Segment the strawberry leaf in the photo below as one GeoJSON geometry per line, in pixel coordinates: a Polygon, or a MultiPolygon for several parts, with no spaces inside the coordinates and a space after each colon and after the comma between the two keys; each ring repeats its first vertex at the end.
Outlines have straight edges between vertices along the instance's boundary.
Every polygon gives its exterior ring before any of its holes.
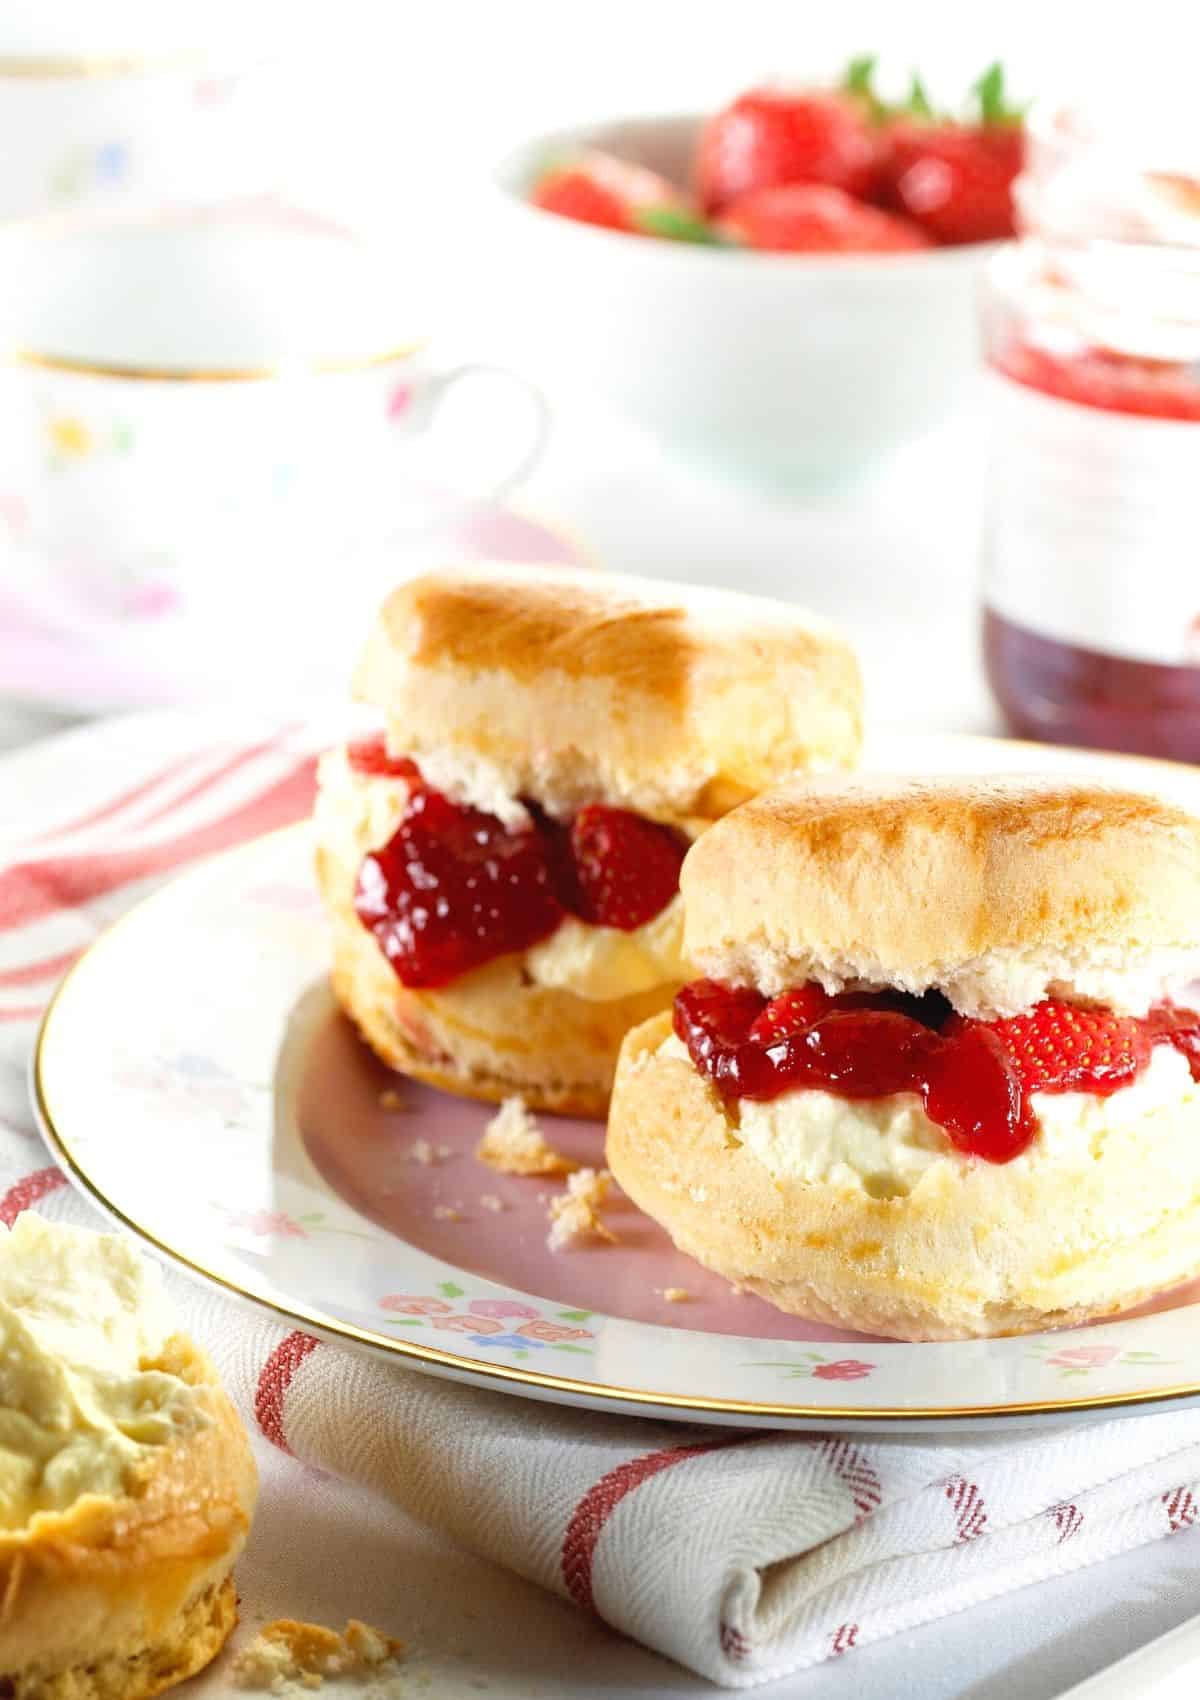
{"type": "Polygon", "coordinates": [[[881,122],[888,116],[888,108],[874,88],[874,76],[878,61],[875,54],[862,54],[850,60],[843,75],[841,86],[843,92],[855,98],[871,121],[875,123],[881,122]]]}
{"type": "Polygon", "coordinates": [[[1021,124],[1027,109],[1025,105],[1019,106],[1010,103],[1005,85],[1005,75],[1002,62],[996,60],[980,76],[970,91],[975,100],[980,120],[984,126],[1021,124]]]}
{"type": "Polygon", "coordinates": [[[935,116],[933,107],[922,80],[916,72],[912,74],[906,110],[912,115],[923,119],[932,120],[935,116]]]}
{"type": "Polygon", "coordinates": [[[668,206],[644,206],[634,209],[633,220],[639,230],[651,236],[704,245],[725,245],[723,239],[715,229],[701,218],[685,209],[668,206]]]}
{"type": "Polygon", "coordinates": [[[873,97],[873,77],[877,62],[877,56],[873,54],[864,54],[852,58],[849,62],[843,77],[843,87],[847,92],[863,94],[873,97]]]}

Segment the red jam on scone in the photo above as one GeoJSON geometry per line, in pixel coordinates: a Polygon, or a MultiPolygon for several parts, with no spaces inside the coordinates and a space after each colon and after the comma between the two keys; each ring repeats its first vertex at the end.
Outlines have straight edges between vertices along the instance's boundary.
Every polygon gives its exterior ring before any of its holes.
{"type": "Polygon", "coordinates": [[[687,840],[683,834],[628,810],[588,803],[564,824],[529,803],[529,825],[510,829],[493,814],[456,802],[425,784],[414,761],[388,756],[382,735],[348,746],[348,763],[358,774],[405,779],[409,794],[400,824],[386,844],[362,859],[355,895],[355,909],[405,987],[439,987],[504,954],[524,951],[553,934],[569,913],[588,924],[632,932],[654,919],[674,899],[687,840]]]}
{"type": "Polygon", "coordinates": [[[815,981],[770,1000],[755,991],[703,980],[685,985],[675,999],[673,1026],[695,1065],[725,1098],[769,1101],[788,1091],[809,1087],[850,1099],[872,1099],[910,1091],[958,1150],[997,1163],[1006,1163],[1030,1146],[1038,1130],[1031,1094],[1081,1092],[1105,1097],[1130,1084],[1147,1068],[1154,1045],[1171,1045],[1186,1057],[1194,1080],[1200,1080],[1200,1013],[1164,1001],[1142,1018],[1119,1016],[1110,1011],[1045,998],[1024,1014],[986,1021],[957,1015],[939,993],[857,992],[828,995],[815,981]]]}

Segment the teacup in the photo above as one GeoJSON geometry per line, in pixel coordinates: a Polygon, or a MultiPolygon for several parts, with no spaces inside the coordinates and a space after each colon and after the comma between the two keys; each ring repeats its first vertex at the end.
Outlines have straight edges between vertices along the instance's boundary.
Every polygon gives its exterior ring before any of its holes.
{"type": "Polygon", "coordinates": [[[500,381],[519,392],[523,430],[492,432],[487,448],[503,454],[461,499],[495,497],[519,483],[540,455],[547,417],[539,392],[507,372],[472,366],[438,369],[413,329],[414,304],[404,278],[341,229],[313,216],[253,202],[160,215],[38,221],[0,234],[0,454],[0,528],[24,554],[36,553],[42,578],[77,608],[145,615],[175,608],[253,607],[336,582],[356,556],[409,524],[432,476],[420,442],[448,391],[471,380],[500,381]]]}
{"type": "Polygon", "coordinates": [[[277,181],[281,169],[279,109],[284,83],[281,66],[264,55],[227,53],[220,56],[183,53],[75,55],[10,51],[20,23],[10,17],[0,24],[0,217],[7,219],[51,211],[95,209],[134,200],[208,198],[263,189],[277,181]]]}

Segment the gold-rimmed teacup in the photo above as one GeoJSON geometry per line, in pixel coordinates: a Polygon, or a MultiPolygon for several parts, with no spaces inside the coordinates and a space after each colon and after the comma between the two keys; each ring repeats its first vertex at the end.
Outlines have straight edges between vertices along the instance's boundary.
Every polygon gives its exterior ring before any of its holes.
{"type": "Polygon", "coordinates": [[[312,215],[250,203],[158,215],[38,221],[0,233],[0,421],[7,447],[0,476],[0,527],[65,607],[139,616],[182,609],[269,609],[273,597],[334,589],[358,557],[406,527],[449,484],[457,501],[496,497],[520,483],[540,455],[548,418],[540,393],[505,371],[477,366],[438,367],[414,324],[418,311],[411,282],[347,232],[312,215]],[[475,407],[459,408],[431,452],[428,429],[448,393],[504,387],[520,392],[518,427],[491,432],[475,407]],[[470,450],[471,476],[455,479],[445,468],[456,436],[470,450]]]}

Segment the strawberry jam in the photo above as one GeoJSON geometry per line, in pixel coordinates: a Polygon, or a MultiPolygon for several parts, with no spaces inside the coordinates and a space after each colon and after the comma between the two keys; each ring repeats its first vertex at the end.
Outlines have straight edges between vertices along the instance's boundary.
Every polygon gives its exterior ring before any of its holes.
{"type": "Polygon", "coordinates": [[[725,1098],[766,1101],[803,1087],[851,1099],[874,1099],[911,1091],[958,1150],[999,1164],[1025,1151],[1038,1131],[1030,1094],[1082,1091],[1105,1097],[1131,1083],[1147,1065],[1154,1044],[1169,1043],[1187,1057],[1193,1078],[1200,1080],[1200,1014],[1166,1003],[1141,1020],[1048,998],[1020,1016],[994,1021],[971,1020],[955,1014],[935,991],[919,997],[892,991],[830,995],[813,982],[770,1001],[754,991],[698,980],[682,988],[675,1001],[674,1028],[696,1066],[725,1098]]]}
{"type": "Polygon", "coordinates": [[[457,803],[426,784],[411,758],[390,756],[382,736],[348,745],[347,758],[352,770],[367,776],[405,779],[409,793],[401,821],[387,844],[363,858],[356,887],[355,909],[403,984],[416,989],[443,986],[499,956],[526,950],[554,933],[568,912],[593,925],[632,931],[655,917],[675,896],[686,842],[670,829],[627,811],[596,804],[585,806],[569,825],[557,823],[528,802],[529,824],[511,829],[490,813],[457,803]]]}

